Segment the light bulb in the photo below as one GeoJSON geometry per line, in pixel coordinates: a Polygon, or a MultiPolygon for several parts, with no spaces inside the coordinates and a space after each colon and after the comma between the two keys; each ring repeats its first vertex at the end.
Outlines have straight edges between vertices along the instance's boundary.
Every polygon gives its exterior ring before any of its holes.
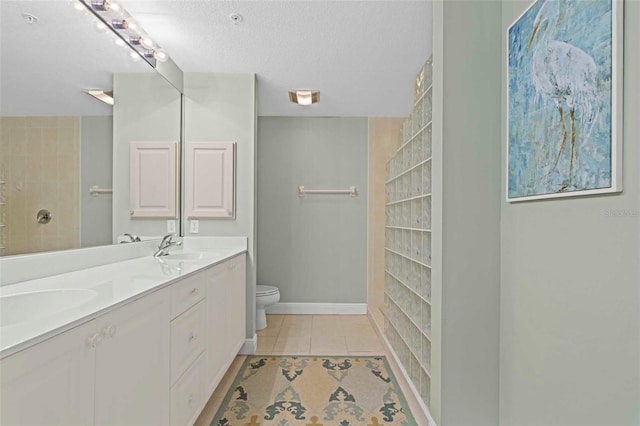
{"type": "Polygon", "coordinates": [[[117,36],[114,40],[114,42],[117,46],[121,47],[125,47],[126,45],[125,41],[118,37],[117,36]]]}
{"type": "Polygon", "coordinates": [[[168,56],[164,50],[160,49],[159,49],[155,51],[154,56],[157,61],[161,62],[165,62],[168,60],[168,56]]]}
{"type": "Polygon", "coordinates": [[[134,21],[129,17],[126,18],[129,25],[129,29],[134,31],[137,30],[137,23],[134,21]]]}
{"type": "Polygon", "coordinates": [[[138,52],[136,51],[131,51],[129,54],[129,55],[133,62],[137,62],[141,60],[141,58],[138,52]]]}
{"type": "Polygon", "coordinates": [[[118,12],[119,12],[121,8],[119,4],[113,1],[109,3],[109,7],[111,11],[118,12]]]}
{"type": "Polygon", "coordinates": [[[148,48],[152,48],[154,45],[153,41],[150,38],[146,37],[142,37],[142,45],[148,48]]]}
{"type": "Polygon", "coordinates": [[[107,28],[107,25],[103,22],[99,20],[97,20],[94,27],[96,31],[100,32],[104,32],[107,28]]]}
{"type": "Polygon", "coordinates": [[[73,6],[76,11],[81,12],[86,10],[86,9],[85,5],[78,0],[73,0],[73,6]]]}

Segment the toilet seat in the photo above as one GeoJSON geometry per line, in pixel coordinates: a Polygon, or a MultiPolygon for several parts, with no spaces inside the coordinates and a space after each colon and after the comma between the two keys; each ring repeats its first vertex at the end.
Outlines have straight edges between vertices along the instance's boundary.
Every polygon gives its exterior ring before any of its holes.
{"type": "Polygon", "coordinates": [[[259,296],[266,296],[273,295],[279,293],[279,289],[277,287],[273,286],[261,285],[257,285],[256,288],[256,295],[259,296]]]}

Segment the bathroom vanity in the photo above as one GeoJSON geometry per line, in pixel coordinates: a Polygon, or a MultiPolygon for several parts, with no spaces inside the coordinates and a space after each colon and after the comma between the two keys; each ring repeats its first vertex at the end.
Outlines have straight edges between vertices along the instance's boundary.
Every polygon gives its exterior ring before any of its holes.
{"type": "Polygon", "coordinates": [[[107,425],[188,425],[194,422],[245,341],[246,282],[246,242],[244,248],[224,248],[177,253],[158,259],[148,256],[49,277],[3,286],[0,295],[5,307],[0,325],[0,423],[4,425],[24,424],[107,425]],[[64,312],[49,311],[38,297],[57,302],[64,312]],[[18,314],[27,310],[33,312],[29,319],[20,318],[18,314]]]}

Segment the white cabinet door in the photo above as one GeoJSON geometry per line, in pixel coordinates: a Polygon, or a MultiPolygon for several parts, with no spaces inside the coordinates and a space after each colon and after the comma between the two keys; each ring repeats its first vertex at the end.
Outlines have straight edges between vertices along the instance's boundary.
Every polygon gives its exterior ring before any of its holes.
{"type": "Polygon", "coordinates": [[[96,351],[96,389],[95,424],[100,425],[164,425],[169,423],[170,415],[170,355],[170,304],[169,289],[165,288],[126,305],[97,319],[97,328],[104,336],[96,351]]]}
{"type": "Polygon", "coordinates": [[[225,321],[226,309],[225,307],[228,303],[226,299],[226,287],[225,283],[228,275],[228,270],[225,263],[206,270],[206,322],[205,326],[206,334],[206,349],[205,353],[206,361],[206,380],[208,395],[212,393],[224,374],[226,350],[225,345],[226,326],[225,321]]]}
{"type": "Polygon", "coordinates": [[[235,142],[187,142],[186,147],[185,172],[185,211],[187,218],[235,218],[234,194],[235,190],[235,142]]]}
{"type": "Polygon", "coordinates": [[[96,335],[96,321],[86,323],[0,361],[0,425],[88,425],[93,423],[94,407],[94,351],[88,339],[96,335]]]}
{"type": "Polygon", "coordinates": [[[147,218],[152,217],[177,218],[177,193],[176,189],[177,167],[176,142],[130,142],[130,213],[132,218],[147,218]]]}
{"type": "Polygon", "coordinates": [[[232,358],[236,356],[239,349],[244,342],[246,334],[246,255],[241,255],[227,262],[229,271],[227,283],[227,312],[226,316],[227,322],[226,348],[230,351],[228,355],[232,358]]]}

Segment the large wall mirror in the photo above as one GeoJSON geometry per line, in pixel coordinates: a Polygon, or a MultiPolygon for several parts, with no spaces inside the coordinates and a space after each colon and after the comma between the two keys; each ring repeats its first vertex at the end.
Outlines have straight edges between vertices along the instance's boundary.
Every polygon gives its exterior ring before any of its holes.
{"type": "Polygon", "coordinates": [[[128,47],[118,47],[115,34],[97,29],[95,16],[67,1],[24,1],[2,0],[0,6],[0,223],[0,256],[113,244],[124,233],[158,236],[167,232],[167,219],[131,219],[129,211],[129,143],[133,141],[172,141],[179,144],[181,117],[181,93],[143,59],[133,60],[128,47]],[[107,105],[84,93],[85,88],[113,90],[115,106],[107,105]],[[42,214],[44,210],[50,212],[50,221],[42,214]]]}

